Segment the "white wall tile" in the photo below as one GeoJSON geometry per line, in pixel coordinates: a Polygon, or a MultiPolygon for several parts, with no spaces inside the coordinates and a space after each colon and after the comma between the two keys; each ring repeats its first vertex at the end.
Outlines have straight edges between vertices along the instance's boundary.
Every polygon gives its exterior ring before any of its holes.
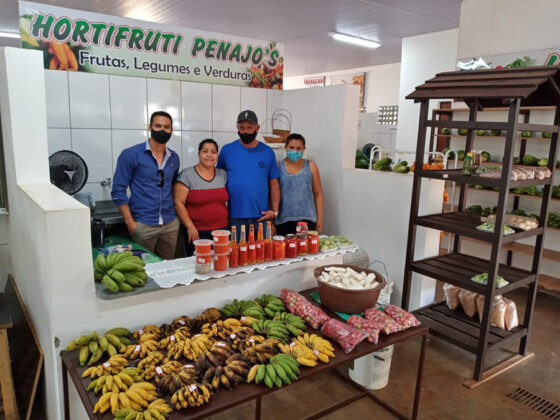
{"type": "Polygon", "coordinates": [[[79,193],[92,193],[95,201],[108,200],[112,200],[111,195],[111,186],[107,186],[105,187],[101,186],[100,182],[88,182],[79,193]]]}
{"type": "Polygon", "coordinates": [[[78,72],[68,72],[69,86],[71,128],[110,128],[110,112],[109,89],[108,75],[97,74],[78,72]]]}
{"type": "Polygon", "coordinates": [[[80,155],[85,161],[88,167],[88,182],[99,182],[104,179],[113,177],[111,149],[111,130],[105,129],[72,129],[72,139],[73,151],[80,155]]]}
{"type": "Polygon", "coordinates": [[[70,116],[68,90],[68,72],[56,70],[45,70],[45,84],[46,96],[47,118],[47,127],[68,128],[70,127],[70,116]]]}
{"type": "Polygon", "coordinates": [[[112,130],[112,167],[113,175],[116,168],[117,159],[122,151],[127,148],[144,141],[148,139],[148,130],[112,130]]]}
{"type": "MultiPolygon", "coordinates": [[[[266,119],[271,119],[272,115],[275,110],[284,108],[284,92],[276,90],[270,89],[266,90],[267,94],[267,115],[266,119]]],[[[270,121],[267,122],[266,126],[261,128],[263,132],[268,133],[272,132],[270,121]]]]}
{"type": "Polygon", "coordinates": [[[162,110],[167,112],[173,117],[173,130],[181,130],[181,81],[175,80],[147,79],[148,99],[148,118],[153,112],[162,110]]]}
{"type": "Polygon", "coordinates": [[[72,150],[71,134],[69,128],[59,129],[49,128],[48,130],[47,128],[48,148],[49,156],[55,152],[61,150],[72,150]]]}
{"type": "Polygon", "coordinates": [[[241,88],[241,111],[249,109],[254,111],[257,115],[261,127],[260,131],[264,131],[265,127],[265,120],[267,120],[267,99],[267,90],[263,89],[251,88],[245,87],[247,88],[241,88]]]}
{"type": "MultiPolygon", "coordinates": [[[[182,146],[181,131],[174,131],[172,136],[167,145],[170,149],[178,154],[180,160],[181,162],[182,150],[182,146]]],[[[182,161],[181,164],[180,168],[182,168],[182,161]]]]}
{"type": "Polygon", "coordinates": [[[212,131],[212,85],[207,83],[185,82],[181,82],[182,116],[182,130],[201,131],[212,131]]]}
{"type": "Polygon", "coordinates": [[[212,85],[213,109],[213,131],[229,131],[236,130],[236,120],[240,110],[240,87],[235,86],[217,85],[212,85]]]}
{"type": "Polygon", "coordinates": [[[110,88],[111,118],[112,128],[123,129],[145,129],[148,123],[147,106],[147,83],[145,78],[119,76],[109,75],[110,88]]]}
{"type": "Polygon", "coordinates": [[[212,132],[206,131],[182,131],[182,148],[181,165],[183,169],[194,165],[198,163],[198,144],[203,140],[207,138],[212,138],[212,132]]]}
{"type": "Polygon", "coordinates": [[[223,146],[234,141],[238,139],[239,137],[236,131],[230,131],[228,132],[213,132],[213,136],[212,138],[218,143],[220,150],[224,147],[223,146]]]}

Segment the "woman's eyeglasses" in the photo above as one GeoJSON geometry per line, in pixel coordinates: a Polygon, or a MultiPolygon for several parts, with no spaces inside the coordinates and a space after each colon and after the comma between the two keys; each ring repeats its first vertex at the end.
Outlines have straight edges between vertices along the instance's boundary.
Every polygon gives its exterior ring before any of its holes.
{"type": "Polygon", "coordinates": [[[163,169],[158,169],[159,181],[158,185],[161,189],[164,185],[164,173],[163,169]]]}

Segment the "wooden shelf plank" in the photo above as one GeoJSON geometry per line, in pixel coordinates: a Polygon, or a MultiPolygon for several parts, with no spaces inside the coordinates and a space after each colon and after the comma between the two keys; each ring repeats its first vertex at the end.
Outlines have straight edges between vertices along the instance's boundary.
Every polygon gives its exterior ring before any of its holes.
{"type": "MultiPolygon", "coordinates": [[[[453,108],[443,109],[439,108],[432,111],[442,113],[452,113],[456,112],[467,113],[469,112],[469,108],[453,108]]],[[[536,110],[543,111],[554,111],[556,107],[552,106],[548,106],[534,107],[529,106],[527,107],[520,107],[520,111],[536,110]]],[[[506,112],[510,109],[507,107],[497,107],[493,108],[486,108],[478,112],[506,112]]]]}
{"type": "MultiPolygon", "coordinates": [[[[416,168],[415,173],[422,177],[456,182],[462,184],[469,184],[482,185],[486,187],[499,187],[501,184],[501,179],[497,178],[484,177],[474,174],[467,176],[462,174],[462,169],[430,170],[416,168]]],[[[547,185],[551,183],[552,177],[541,179],[527,179],[510,181],[510,188],[530,186],[547,185]]]]}
{"type": "MultiPolygon", "coordinates": [[[[526,198],[537,199],[541,199],[542,197],[543,196],[534,195],[522,194],[518,193],[514,193],[510,191],[510,195],[526,198]]],[[[473,187],[469,187],[469,190],[473,190],[480,191],[497,193],[500,192],[495,190],[489,189],[478,189],[473,187]]],[[[560,198],[557,198],[551,197],[551,201],[560,201],[560,198]]]]}
{"type": "MultiPolygon", "coordinates": [[[[489,136],[485,135],[481,136],[475,135],[474,137],[478,139],[505,139],[505,135],[495,136],[489,136]]],[[[542,141],[546,140],[550,140],[550,138],[536,137],[528,137],[516,136],[516,139],[533,140],[542,141]]],[[[444,134],[439,134],[435,133],[434,136],[437,137],[443,137],[462,138],[466,138],[466,135],[452,134],[448,135],[444,134]]]]}

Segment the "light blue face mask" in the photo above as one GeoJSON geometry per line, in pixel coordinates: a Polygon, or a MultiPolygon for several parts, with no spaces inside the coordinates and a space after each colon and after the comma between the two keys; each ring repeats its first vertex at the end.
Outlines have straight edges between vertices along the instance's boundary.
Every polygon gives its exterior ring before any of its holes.
{"type": "Polygon", "coordinates": [[[287,157],[290,161],[295,162],[296,162],[303,157],[303,151],[289,150],[287,150],[287,157]]]}

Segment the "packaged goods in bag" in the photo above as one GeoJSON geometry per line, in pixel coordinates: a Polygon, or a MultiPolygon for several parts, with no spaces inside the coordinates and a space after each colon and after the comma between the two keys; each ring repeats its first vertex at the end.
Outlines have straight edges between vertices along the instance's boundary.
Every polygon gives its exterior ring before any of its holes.
{"type": "Polygon", "coordinates": [[[517,310],[515,302],[509,299],[505,299],[506,304],[505,321],[505,325],[507,330],[509,331],[519,326],[517,310]]]}
{"type": "Polygon", "coordinates": [[[446,283],[445,283],[443,287],[446,303],[449,309],[454,310],[458,308],[460,304],[459,297],[458,299],[458,294],[461,289],[459,287],[446,283]]]}
{"type": "Polygon", "coordinates": [[[351,352],[355,347],[358,344],[367,337],[367,332],[359,330],[341,321],[331,318],[325,322],[321,328],[321,333],[337,341],[337,343],[341,346],[345,353],[351,352]]]}
{"type": "Polygon", "coordinates": [[[462,289],[458,293],[459,300],[464,311],[469,317],[473,317],[477,312],[476,302],[476,298],[477,294],[474,292],[462,289]]]}
{"type": "Polygon", "coordinates": [[[377,344],[379,338],[379,334],[380,330],[377,327],[378,324],[373,321],[364,318],[360,316],[353,315],[348,318],[347,323],[351,326],[359,330],[364,331],[368,334],[367,337],[367,341],[377,344]]]}
{"type": "Polygon", "coordinates": [[[499,299],[501,300],[496,301],[493,308],[492,314],[492,318],[491,322],[492,326],[495,326],[502,329],[505,329],[505,317],[507,305],[503,299],[499,299]]]}
{"type": "Polygon", "coordinates": [[[311,303],[304,297],[295,291],[288,289],[282,289],[280,296],[281,299],[284,303],[289,311],[299,316],[309,325],[314,329],[318,329],[323,323],[330,318],[324,313],[324,311],[311,303]]]}
{"type": "Polygon", "coordinates": [[[365,318],[374,322],[376,326],[373,328],[379,329],[383,334],[387,335],[401,331],[405,328],[385,313],[374,308],[370,308],[365,310],[365,318]]]}
{"type": "Polygon", "coordinates": [[[391,304],[384,307],[384,312],[388,315],[394,320],[398,322],[399,324],[405,328],[409,328],[414,327],[420,325],[420,323],[415,316],[399,307],[391,304]]]}
{"type": "MultiPolygon", "coordinates": [[[[480,321],[482,321],[483,315],[484,306],[485,298],[483,295],[477,295],[476,300],[477,311],[480,321]]],[[[496,302],[501,299],[502,299],[502,295],[498,295],[494,297],[494,303],[491,310],[492,311],[496,302]]]]}

